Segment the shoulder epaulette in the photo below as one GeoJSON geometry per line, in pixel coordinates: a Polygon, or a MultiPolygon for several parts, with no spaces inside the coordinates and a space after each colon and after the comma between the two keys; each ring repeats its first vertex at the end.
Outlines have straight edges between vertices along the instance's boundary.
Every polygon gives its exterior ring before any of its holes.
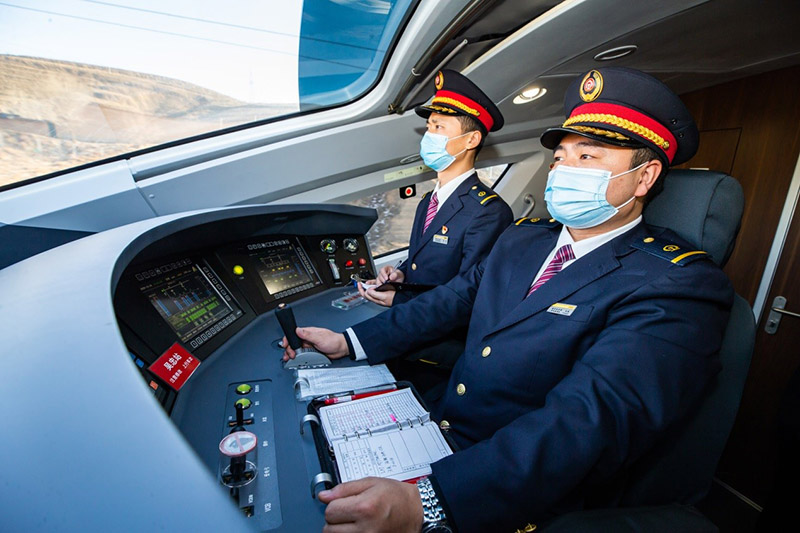
{"type": "Polygon", "coordinates": [[[699,259],[710,259],[709,253],[701,250],[691,250],[687,248],[683,248],[669,241],[652,237],[647,237],[631,244],[632,247],[669,261],[674,264],[681,266],[685,265],[699,259]]]}
{"type": "Polygon", "coordinates": [[[547,228],[552,228],[560,226],[561,224],[551,217],[550,219],[537,217],[533,218],[523,217],[514,221],[514,225],[519,226],[531,226],[547,228]]]}
{"type": "Polygon", "coordinates": [[[469,195],[477,201],[482,205],[486,205],[499,198],[498,194],[494,192],[490,189],[485,188],[480,185],[474,185],[470,188],[469,195]]]}

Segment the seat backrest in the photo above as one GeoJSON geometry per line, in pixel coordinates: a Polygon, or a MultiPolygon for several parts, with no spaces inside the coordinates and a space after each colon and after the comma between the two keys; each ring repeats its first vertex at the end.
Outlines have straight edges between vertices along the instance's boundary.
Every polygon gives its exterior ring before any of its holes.
{"type": "MultiPolygon", "coordinates": [[[[736,295],[720,352],[722,369],[710,386],[700,404],[687,418],[670,431],[669,436],[634,465],[628,473],[621,505],[640,505],[676,501],[684,503],[695,503],[704,497],[710,488],[715,471],[736,417],[754,346],[756,325],[752,311],[747,301],[736,295]]],[[[708,252],[719,265],[723,265],[731,254],[740,223],[744,203],[741,186],[731,177],[717,172],[682,170],[672,170],[666,178],[664,191],[645,208],[644,219],[648,224],[671,229],[693,245],[708,252]]]]}
{"type": "Polygon", "coordinates": [[[663,191],[651,201],[644,211],[644,221],[650,225],[669,228],[690,243],[709,253],[718,265],[723,266],[732,253],[736,237],[740,227],[744,204],[744,195],[740,184],[732,177],[723,173],[707,171],[674,169],[669,171],[665,181],[663,191]]]}

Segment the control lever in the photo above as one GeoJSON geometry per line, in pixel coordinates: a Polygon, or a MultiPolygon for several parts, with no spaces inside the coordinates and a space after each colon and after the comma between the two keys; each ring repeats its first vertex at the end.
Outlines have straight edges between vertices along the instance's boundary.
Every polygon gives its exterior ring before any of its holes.
{"type": "Polygon", "coordinates": [[[244,426],[244,417],[243,410],[244,412],[244,407],[240,402],[235,403],[236,417],[236,424],[229,433],[233,433],[239,431],[246,431],[246,428],[244,426]]]}
{"type": "Polygon", "coordinates": [[[293,369],[319,367],[329,366],[331,362],[327,357],[311,348],[302,347],[302,343],[296,332],[296,322],[294,314],[291,308],[286,303],[280,303],[275,312],[276,316],[287,339],[289,345],[296,353],[296,357],[287,361],[284,365],[284,369],[293,369]]]}

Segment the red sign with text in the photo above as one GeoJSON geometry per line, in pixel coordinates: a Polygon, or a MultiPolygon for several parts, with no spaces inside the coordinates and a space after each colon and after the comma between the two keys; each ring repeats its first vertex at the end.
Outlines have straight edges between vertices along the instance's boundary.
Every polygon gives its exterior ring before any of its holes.
{"type": "Polygon", "coordinates": [[[180,389],[199,366],[200,361],[197,359],[178,343],[176,342],[155,361],[148,369],[176,391],[180,389]]]}

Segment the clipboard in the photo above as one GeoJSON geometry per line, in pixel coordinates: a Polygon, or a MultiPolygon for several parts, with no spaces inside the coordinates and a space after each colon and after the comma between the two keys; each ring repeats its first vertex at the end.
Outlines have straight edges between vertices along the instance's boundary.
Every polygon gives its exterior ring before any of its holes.
{"type": "MultiPolygon", "coordinates": [[[[344,461],[337,461],[335,450],[347,447],[352,452],[370,455],[369,446],[374,445],[378,446],[387,439],[409,438],[416,439],[420,437],[438,439],[435,434],[440,435],[445,445],[449,448],[443,456],[456,452],[457,447],[451,437],[439,428],[438,423],[431,419],[398,421],[398,430],[380,430],[375,433],[361,432],[331,441],[323,430],[324,414],[320,409],[327,407],[322,399],[318,399],[309,403],[306,414],[301,425],[301,433],[305,423],[309,421],[321,469],[320,473],[314,476],[315,484],[312,488],[312,497],[315,497],[315,485],[325,482],[326,488],[331,488],[337,484],[354,479],[352,471],[342,472],[339,465],[344,461]]],[[[404,391],[410,392],[425,412],[429,415],[429,411],[423,400],[411,383],[401,381],[396,383],[397,389],[387,394],[400,393],[404,391]]],[[[392,475],[378,476],[410,482],[416,481],[420,476],[413,475],[405,479],[392,475]]],[[[353,400],[347,404],[354,405],[363,400],[353,400]]],[[[365,400],[380,398],[380,396],[374,396],[365,400]]]]}

